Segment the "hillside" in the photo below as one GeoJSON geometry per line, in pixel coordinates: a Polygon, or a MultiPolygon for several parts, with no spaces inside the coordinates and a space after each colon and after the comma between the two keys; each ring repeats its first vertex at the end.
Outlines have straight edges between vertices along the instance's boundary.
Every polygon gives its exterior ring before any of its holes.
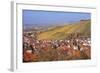
{"type": "Polygon", "coordinates": [[[83,20],[85,21],[81,21],[77,23],[70,24],[59,26],[57,26],[53,28],[49,29],[38,34],[37,38],[41,40],[42,39],[55,39],[53,40],[58,39],[59,40],[60,39],[64,39],[68,37],[66,36],[68,36],[72,33],[80,33],[84,36],[90,36],[91,32],[91,25],[90,20],[85,20],[87,21],[83,20]]]}

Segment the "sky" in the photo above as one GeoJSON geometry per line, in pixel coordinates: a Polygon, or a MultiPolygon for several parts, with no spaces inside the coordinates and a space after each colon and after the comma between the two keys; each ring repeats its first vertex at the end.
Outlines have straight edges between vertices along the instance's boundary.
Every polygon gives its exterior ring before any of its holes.
{"type": "Polygon", "coordinates": [[[62,12],[48,11],[43,11],[29,10],[23,10],[23,17],[22,15],[23,19],[23,24],[26,25],[40,26],[43,25],[41,26],[52,25],[67,24],[68,23],[79,22],[80,20],[84,20],[91,19],[91,14],[90,13],[86,13],[72,12],[62,12]]]}

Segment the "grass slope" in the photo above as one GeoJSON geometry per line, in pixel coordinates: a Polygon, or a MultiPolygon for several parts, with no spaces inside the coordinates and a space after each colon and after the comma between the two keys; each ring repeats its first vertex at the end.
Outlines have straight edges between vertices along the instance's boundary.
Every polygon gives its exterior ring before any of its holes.
{"type": "Polygon", "coordinates": [[[73,24],[68,24],[70,25],[66,24],[68,25],[58,26],[51,29],[49,29],[46,31],[42,32],[38,34],[38,39],[43,40],[44,39],[48,40],[49,39],[55,39],[53,40],[58,39],[58,40],[61,39],[65,39],[69,34],[74,33],[80,33],[85,36],[86,36],[90,35],[91,31],[91,27],[90,23],[91,25],[90,21],[84,21],[84,23],[79,23],[75,24],[77,23],[73,24]]]}

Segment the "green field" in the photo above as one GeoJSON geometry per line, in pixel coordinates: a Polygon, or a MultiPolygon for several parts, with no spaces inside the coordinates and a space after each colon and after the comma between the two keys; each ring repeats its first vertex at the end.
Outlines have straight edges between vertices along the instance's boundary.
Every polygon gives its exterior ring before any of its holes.
{"type": "Polygon", "coordinates": [[[65,24],[61,26],[57,26],[53,28],[52,28],[47,29],[49,30],[43,31],[42,32],[38,34],[37,39],[41,40],[45,40],[43,39],[48,40],[52,40],[50,39],[54,40],[57,39],[57,40],[61,39],[65,39],[66,38],[72,33],[80,33],[84,36],[90,36],[91,32],[91,24],[90,20],[86,21],[82,22],[84,23],[78,22],[80,23],[66,24],[65,24]]]}

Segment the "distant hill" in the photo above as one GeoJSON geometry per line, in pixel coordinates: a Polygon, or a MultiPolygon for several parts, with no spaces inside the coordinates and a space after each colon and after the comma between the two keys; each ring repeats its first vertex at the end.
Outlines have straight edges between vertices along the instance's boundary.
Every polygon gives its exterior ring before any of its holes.
{"type": "Polygon", "coordinates": [[[68,36],[72,33],[80,33],[84,36],[90,36],[91,34],[91,21],[89,20],[81,20],[80,22],[71,24],[66,24],[61,26],[57,26],[53,28],[49,28],[45,31],[42,32],[38,34],[37,38],[40,39],[55,39],[53,40],[58,39],[64,39],[68,37],[66,36],[68,36]]]}

